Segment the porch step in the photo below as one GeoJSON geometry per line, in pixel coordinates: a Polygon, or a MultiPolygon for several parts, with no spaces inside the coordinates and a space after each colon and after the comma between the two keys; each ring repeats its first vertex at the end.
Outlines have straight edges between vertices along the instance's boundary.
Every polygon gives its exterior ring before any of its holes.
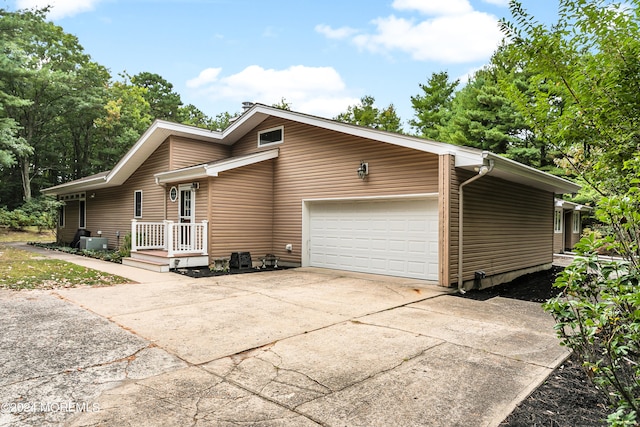
{"type": "Polygon", "coordinates": [[[164,273],[170,271],[170,267],[168,263],[163,263],[152,261],[128,257],[122,259],[122,264],[125,265],[139,268],[151,271],[164,273]]]}

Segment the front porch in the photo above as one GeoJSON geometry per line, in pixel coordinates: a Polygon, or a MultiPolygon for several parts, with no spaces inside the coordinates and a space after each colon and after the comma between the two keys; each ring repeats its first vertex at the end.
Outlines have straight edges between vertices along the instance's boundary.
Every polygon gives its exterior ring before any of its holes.
{"type": "Polygon", "coordinates": [[[131,256],[122,260],[123,265],[132,266],[158,272],[167,272],[176,268],[209,266],[208,250],[208,224],[206,220],[196,223],[177,223],[167,220],[160,222],[143,222],[133,219],[131,225],[131,256]]]}

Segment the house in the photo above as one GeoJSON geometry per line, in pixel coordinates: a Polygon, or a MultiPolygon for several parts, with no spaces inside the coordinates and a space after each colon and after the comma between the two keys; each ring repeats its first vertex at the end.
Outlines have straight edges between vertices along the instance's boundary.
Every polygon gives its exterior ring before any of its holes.
{"type": "Polygon", "coordinates": [[[576,244],[580,240],[582,233],[582,214],[592,211],[591,207],[567,201],[560,199],[556,199],[554,211],[554,240],[553,247],[554,253],[563,253],[567,251],[571,251],[576,244]]]}
{"type": "Polygon", "coordinates": [[[351,125],[254,103],[226,131],[213,131],[156,120],[112,170],[45,189],[43,193],[66,201],[58,232],[59,239],[69,243],[80,228],[105,237],[110,248],[118,246],[129,232],[132,237],[132,258],[124,262],[165,271],[174,266],[206,265],[234,253],[250,253],[254,265],[267,254],[273,254],[282,266],[311,266],[423,279],[438,282],[441,286],[484,287],[506,282],[522,274],[551,267],[554,245],[554,196],[579,191],[578,185],[489,152],[351,125]]]}

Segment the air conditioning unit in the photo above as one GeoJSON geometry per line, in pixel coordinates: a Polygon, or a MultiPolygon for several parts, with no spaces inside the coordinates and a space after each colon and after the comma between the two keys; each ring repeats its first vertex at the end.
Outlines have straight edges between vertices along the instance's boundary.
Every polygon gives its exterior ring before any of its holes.
{"type": "Polygon", "coordinates": [[[108,239],[100,237],[91,237],[81,236],[79,244],[80,249],[93,250],[108,250],[108,239]]]}

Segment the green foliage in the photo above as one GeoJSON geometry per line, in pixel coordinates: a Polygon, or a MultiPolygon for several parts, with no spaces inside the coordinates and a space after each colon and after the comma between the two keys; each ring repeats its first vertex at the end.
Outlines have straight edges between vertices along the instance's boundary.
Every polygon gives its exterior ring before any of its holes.
{"type": "Polygon", "coordinates": [[[585,237],[574,247],[579,256],[557,279],[555,286],[563,288],[563,293],[545,304],[544,308],[552,314],[557,322],[556,329],[563,344],[577,352],[583,360],[584,366],[597,385],[606,391],[611,400],[614,411],[608,419],[610,425],[636,425],[640,404],[640,249],[638,243],[640,236],[640,195],[636,187],[624,195],[600,199],[596,214],[598,219],[608,225],[613,232],[603,238],[593,232],[585,237]],[[622,260],[604,260],[597,254],[604,249],[622,256],[622,260]]]}
{"type": "Polygon", "coordinates": [[[173,85],[158,74],[147,72],[141,72],[129,78],[131,82],[136,87],[144,88],[143,96],[150,106],[150,111],[152,119],[159,119],[177,122],[179,116],[179,112],[182,102],[179,94],[173,91],[173,85]]]}
{"type": "Polygon", "coordinates": [[[124,236],[123,241],[118,251],[120,258],[123,258],[130,257],[131,253],[132,241],[132,236],[130,232],[124,236]]]}
{"type": "Polygon", "coordinates": [[[349,107],[346,112],[339,114],[334,120],[386,131],[401,133],[401,120],[397,115],[395,108],[392,103],[386,108],[381,110],[374,106],[375,98],[371,96],[363,96],[360,103],[349,107]]]}
{"type": "Polygon", "coordinates": [[[10,211],[4,208],[0,208],[0,227],[6,227],[13,230],[21,230],[27,227],[37,227],[39,231],[46,230],[51,230],[56,228],[60,207],[63,203],[49,197],[41,197],[29,201],[23,204],[20,208],[10,211]]]}
{"type": "Polygon", "coordinates": [[[409,123],[422,137],[438,141],[442,140],[441,133],[441,129],[451,118],[452,114],[452,104],[454,92],[459,84],[459,79],[450,83],[448,73],[444,71],[442,72],[432,73],[426,84],[420,84],[419,86],[423,93],[411,97],[412,107],[415,113],[415,119],[409,120],[409,123]]]}
{"type": "Polygon", "coordinates": [[[293,105],[289,102],[288,102],[283,96],[279,102],[272,105],[273,107],[281,109],[290,111],[292,106],[293,105]]]}
{"type": "Polygon", "coordinates": [[[510,6],[513,17],[512,22],[502,21],[503,32],[514,42],[509,54],[527,69],[530,91],[510,94],[521,113],[536,134],[564,155],[562,166],[573,168],[603,194],[614,193],[624,187],[624,163],[636,155],[640,140],[640,98],[636,96],[640,88],[640,12],[637,0],[623,5],[603,0],[560,0],[559,5],[559,20],[554,26],[546,26],[538,22],[522,8],[520,3],[512,1],[510,6]]]}
{"type": "MultiPolygon", "coordinates": [[[[488,150],[498,154],[506,154],[510,148],[523,146],[522,142],[527,138],[527,127],[499,84],[499,75],[503,66],[495,62],[489,66],[477,71],[466,86],[457,92],[452,102],[452,108],[451,119],[441,128],[440,137],[445,142],[488,150]]],[[[521,160],[535,160],[535,154],[521,151],[513,151],[521,156],[521,160]]]]}

